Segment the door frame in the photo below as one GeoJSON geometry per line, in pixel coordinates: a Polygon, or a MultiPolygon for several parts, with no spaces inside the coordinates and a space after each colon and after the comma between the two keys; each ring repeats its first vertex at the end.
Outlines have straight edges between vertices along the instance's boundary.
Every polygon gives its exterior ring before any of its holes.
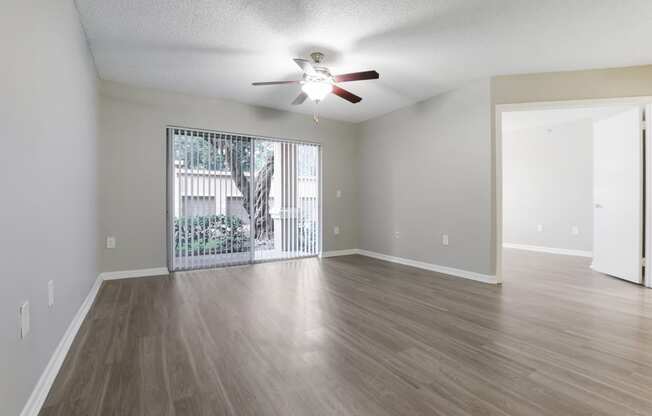
{"type": "MultiPolygon", "coordinates": [[[[165,230],[166,264],[170,273],[174,273],[173,265],[174,249],[172,242],[173,238],[174,208],[174,187],[170,179],[174,172],[174,164],[172,156],[174,151],[173,135],[169,133],[175,129],[191,130],[205,132],[248,137],[255,140],[313,145],[317,147],[318,169],[318,202],[317,213],[319,224],[319,237],[317,241],[316,254],[285,259],[255,260],[253,252],[251,261],[244,265],[250,265],[267,262],[293,260],[314,257],[321,257],[324,237],[323,230],[323,188],[324,184],[323,171],[323,161],[324,143],[308,140],[283,138],[238,132],[232,132],[206,128],[190,127],[172,124],[166,124],[163,128],[165,151],[164,175],[165,179],[165,230]]],[[[250,189],[253,194],[254,185],[250,189]]],[[[253,161],[253,151],[251,155],[253,161]]]]}
{"type": "MultiPolygon", "coordinates": [[[[645,107],[652,104],[652,96],[642,96],[640,97],[626,97],[618,98],[531,102],[523,103],[495,104],[494,125],[494,135],[495,139],[493,144],[494,160],[493,173],[495,202],[494,203],[494,219],[495,229],[494,237],[495,251],[494,255],[496,278],[499,284],[503,282],[502,276],[503,228],[503,200],[502,189],[503,185],[502,146],[502,114],[507,112],[555,109],[567,109],[591,106],[617,106],[628,105],[645,107]]],[[[646,161],[650,161],[650,168],[644,167],[645,200],[644,205],[644,233],[645,257],[648,263],[652,263],[652,128],[652,114],[646,114],[646,131],[644,147],[644,157],[646,161]]],[[[652,265],[645,268],[643,285],[652,289],[652,265]]]]}

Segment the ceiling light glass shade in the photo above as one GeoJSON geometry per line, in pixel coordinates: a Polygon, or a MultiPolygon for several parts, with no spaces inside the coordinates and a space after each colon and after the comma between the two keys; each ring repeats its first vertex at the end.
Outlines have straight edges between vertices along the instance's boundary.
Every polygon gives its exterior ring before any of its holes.
{"type": "Polygon", "coordinates": [[[308,96],[311,100],[316,101],[320,101],[324,99],[326,95],[332,92],[333,87],[331,83],[326,81],[320,81],[316,82],[307,82],[303,84],[302,89],[308,96]]]}

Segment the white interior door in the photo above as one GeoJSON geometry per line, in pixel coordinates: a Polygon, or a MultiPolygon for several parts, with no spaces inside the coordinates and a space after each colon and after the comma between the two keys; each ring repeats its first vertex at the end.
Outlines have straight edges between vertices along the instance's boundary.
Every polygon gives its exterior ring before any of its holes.
{"type": "MultiPolygon", "coordinates": [[[[652,208],[650,205],[648,196],[652,196],[652,170],[646,162],[652,161],[652,104],[648,104],[645,108],[646,129],[645,136],[645,155],[644,159],[645,173],[645,187],[644,198],[646,202],[644,205],[645,209],[644,215],[646,219],[645,222],[645,232],[643,237],[645,244],[645,255],[646,259],[652,259],[652,208]]],[[[645,277],[644,282],[647,287],[652,288],[652,267],[645,267],[645,277]]]]}
{"type": "Polygon", "coordinates": [[[642,209],[643,179],[642,136],[642,112],[640,108],[633,108],[594,123],[594,240],[592,268],[596,271],[638,283],[642,282],[642,259],[643,217],[642,209]]]}

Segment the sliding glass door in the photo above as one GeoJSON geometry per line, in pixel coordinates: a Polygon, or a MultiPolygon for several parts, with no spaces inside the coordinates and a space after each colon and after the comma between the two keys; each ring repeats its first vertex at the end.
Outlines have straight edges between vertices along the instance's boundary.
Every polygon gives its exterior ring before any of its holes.
{"type": "Polygon", "coordinates": [[[319,253],[320,231],[320,149],[318,145],[202,130],[179,128],[168,128],[168,233],[170,266],[172,270],[185,270],[243,264],[259,261],[313,256],[319,253]]]}

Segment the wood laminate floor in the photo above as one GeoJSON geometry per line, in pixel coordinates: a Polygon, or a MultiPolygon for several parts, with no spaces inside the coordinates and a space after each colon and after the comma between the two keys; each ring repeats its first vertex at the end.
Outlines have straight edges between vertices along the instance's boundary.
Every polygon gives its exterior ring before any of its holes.
{"type": "Polygon", "coordinates": [[[51,390],[41,415],[375,415],[429,415],[452,416],[475,415],[555,416],[576,415],[652,415],[652,290],[590,272],[588,259],[512,250],[506,252],[504,286],[492,286],[359,256],[294,261],[208,271],[178,273],[172,278],[151,278],[105,282],[51,390]]]}

